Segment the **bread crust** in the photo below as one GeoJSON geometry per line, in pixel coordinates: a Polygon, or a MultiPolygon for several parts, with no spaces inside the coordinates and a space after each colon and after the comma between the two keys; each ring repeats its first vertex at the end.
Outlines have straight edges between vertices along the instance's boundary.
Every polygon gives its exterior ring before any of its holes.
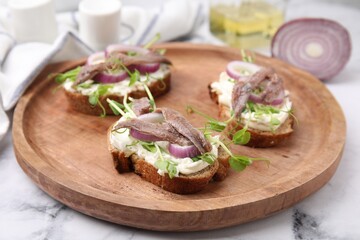
{"type": "MultiPolygon", "coordinates": [[[[99,115],[103,113],[103,111],[99,105],[93,106],[89,103],[89,96],[82,94],[78,92],[71,92],[64,89],[67,98],[71,108],[79,112],[91,115],[99,115]]],[[[148,86],[153,96],[156,97],[160,96],[170,91],[171,85],[171,75],[170,70],[166,75],[163,80],[155,81],[148,85],[148,86]]],[[[106,100],[108,98],[116,101],[122,103],[123,101],[123,96],[118,94],[105,94],[107,95],[100,96],[99,100],[104,107],[107,115],[113,115],[113,112],[109,106],[106,100]]],[[[137,99],[148,96],[145,90],[136,90],[129,93],[128,96],[137,99]]]]}
{"type": "Polygon", "coordinates": [[[142,158],[135,154],[130,155],[129,157],[125,157],[125,154],[114,147],[110,141],[111,131],[113,127],[111,126],[108,131],[108,147],[110,152],[111,152],[115,168],[120,174],[133,171],[145,180],[162,188],[167,191],[179,194],[190,194],[198,192],[204,189],[212,179],[218,181],[222,181],[227,175],[227,169],[230,167],[228,162],[229,156],[219,147],[219,157],[215,162],[199,172],[187,175],[180,174],[178,177],[174,177],[171,179],[167,173],[163,175],[158,174],[157,169],[142,158]]]}
{"type": "MultiPolygon", "coordinates": [[[[292,116],[289,117],[279,128],[274,131],[263,131],[255,129],[248,128],[247,132],[250,132],[251,136],[250,141],[245,145],[250,147],[263,148],[272,147],[279,144],[289,138],[293,131],[293,125],[294,121],[292,116]]],[[[225,129],[227,135],[231,140],[234,133],[242,129],[243,129],[244,125],[240,124],[235,120],[234,120],[229,123],[225,129]]]]}
{"type": "MultiPolygon", "coordinates": [[[[277,145],[285,141],[290,137],[293,132],[294,119],[293,116],[289,116],[289,117],[279,128],[274,131],[263,131],[255,129],[250,128],[246,131],[250,132],[251,136],[250,140],[245,146],[253,147],[258,148],[263,148],[272,147],[277,145]]],[[[218,96],[215,92],[212,92],[211,83],[208,87],[209,89],[210,98],[218,105],[219,113],[219,117],[228,119],[230,116],[230,108],[219,103],[218,96]]],[[[232,139],[234,133],[242,129],[243,129],[244,125],[239,123],[237,119],[236,119],[228,123],[224,131],[229,138],[232,139]]]]}

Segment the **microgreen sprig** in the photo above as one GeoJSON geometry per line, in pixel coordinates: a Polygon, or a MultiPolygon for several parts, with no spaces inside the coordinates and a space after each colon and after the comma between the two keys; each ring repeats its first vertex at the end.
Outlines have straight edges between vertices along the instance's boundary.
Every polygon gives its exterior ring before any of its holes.
{"type": "MultiPolygon", "coordinates": [[[[56,74],[55,79],[55,80],[58,84],[62,84],[68,79],[73,82],[75,82],[77,76],[81,70],[81,68],[80,66],[76,68],[68,71],[64,73],[56,74]]],[[[51,77],[54,75],[50,76],[51,77]]]]}
{"type": "Polygon", "coordinates": [[[250,113],[254,113],[254,117],[257,119],[264,115],[269,115],[270,117],[270,124],[272,127],[277,126],[281,124],[281,121],[273,115],[276,114],[277,114],[281,112],[281,109],[269,105],[257,104],[256,104],[250,101],[249,100],[246,104],[244,111],[248,111],[250,113]]]}
{"type": "Polygon", "coordinates": [[[148,49],[149,48],[155,43],[160,40],[161,36],[160,33],[157,33],[148,43],[143,46],[144,49],[148,49]]]}
{"type": "Polygon", "coordinates": [[[77,85],[76,88],[80,88],[87,89],[91,87],[94,82],[93,80],[89,80],[87,81],[86,81],[77,85]]]}
{"type": "MultiPolygon", "coordinates": [[[[143,86],[148,96],[150,104],[152,108],[152,111],[155,111],[156,109],[156,104],[153,96],[148,86],[147,86],[146,82],[142,84],[144,85],[143,86]]],[[[147,78],[148,80],[148,76],[147,74],[147,78]]]]}
{"type": "MultiPolygon", "coordinates": [[[[191,106],[188,105],[186,108],[187,112],[190,113],[194,112],[208,120],[206,124],[205,125],[205,129],[209,129],[216,132],[220,132],[224,131],[228,123],[232,121],[234,119],[234,115],[232,113],[231,116],[228,120],[224,121],[219,121],[207,115],[191,106]]],[[[250,140],[251,136],[250,132],[248,131],[247,124],[244,128],[238,131],[234,134],[233,135],[232,142],[235,144],[239,144],[243,145],[247,144],[250,140]]]]}
{"type": "Polygon", "coordinates": [[[236,171],[240,171],[244,170],[247,166],[251,165],[253,161],[263,161],[267,163],[268,166],[270,162],[268,159],[262,158],[253,158],[245,156],[239,155],[234,155],[230,150],[220,139],[212,137],[211,135],[206,135],[208,139],[212,142],[216,143],[221,146],[230,157],[229,161],[230,167],[236,171]]]}
{"type": "Polygon", "coordinates": [[[193,113],[193,112],[207,119],[208,120],[205,126],[206,128],[216,132],[222,132],[225,128],[228,122],[229,122],[233,119],[231,118],[228,120],[223,122],[215,119],[204,113],[189,105],[186,106],[186,111],[189,113],[193,113]]]}
{"type": "Polygon", "coordinates": [[[195,162],[201,160],[208,163],[210,165],[212,165],[216,159],[215,155],[213,153],[209,152],[205,153],[201,155],[194,157],[191,159],[195,162]]]}
{"type": "Polygon", "coordinates": [[[111,72],[126,71],[126,72],[129,76],[130,79],[128,87],[129,86],[133,86],[136,82],[140,80],[140,72],[136,69],[132,72],[125,66],[121,60],[113,56],[106,60],[108,64],[106,65],[109,66],[107,70],[111,72]]]}
{"type": "Polygon", "coordinates": [[[128,95],[127,92],[123,98],[123,105],[128,113],[132,116],[130,117],[136,118],[136,114],[134,113],[132,109],[127,102],[128,100],[128,95]]]}
{"type": "Polygon", "coordinates": [[[234,134],[233,133],[232,142],[235,144],[245,145],[246,144],[250,141],[251,137],[251,133],[248,130],[247,124],[246,126],[242,128],[242,129],[238,131],[234,134]]]}
{"type": "Polygon", "coordinates": [[[255,59],[254,54],[248,55],[244,49],[241,49],[240,51],[242,58],[242,59],[244,62],[253,63],[255,62],[255,59]]]}
{"type": "Polygon", "coordinates": [[[161,55],[164,55],[166,53],[166,49],[157,49],[156,52],[161,55]]]}
{"type": "Polygon", "coordinates": [[[108,98],[106,100],[108,103],[111,109],[115,115],[120,115],[120,113],[123,117],[126,113],[122,110],[126,108],[121,104],[115,101],[108,98]]]}
{"type": "Polygon", "coordinates": [[[162,151],[159,146],[155,143],[154,144],[158,153],[160,159],[155,162],[155,166],[159,169],[167,172],[170,178],[171,179],[177,175],[178,174],[177,165],[178,164],[174,163],[167,159],[166,160],[162,154],[162,151]]]}
{"type": "Polygon", "coordinates": [[[91,94],[89,96],[88,100],[90,104],[94,107],[97,105],[102,109],[102,114],[101,112],[100,117],[105,117],[106,115],[106,111],[100,100],[100,97],[105,95],[108,91],[108,89],[112,87],[112,85],[98,85],[98,88],[91,94]]]}
{"type": "Polygon", "coordinates": [[[299,125],[299,121],[297,117],[294,115],[294,110],[292,107],[290,110],[286,111],[290,116],[292,116],[295,121],[296,125],[299,125]]]}
{"type": "Polygon", "coordinates": [[[139,141],[142,147],[146,149],[148,151],[154,153],[156,153],[158,148],[157,149],[157,144],[153,142],[149,142],[139,141]]]}

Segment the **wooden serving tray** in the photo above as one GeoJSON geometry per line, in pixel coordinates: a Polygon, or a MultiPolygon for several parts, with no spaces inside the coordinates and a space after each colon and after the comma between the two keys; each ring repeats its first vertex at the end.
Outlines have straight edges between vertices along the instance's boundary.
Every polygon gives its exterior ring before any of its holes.
{"type": "MultiPolygon", "coordinates": [[[[190,195],[179,195],[170,193],[143,180],[133,173],[119,174],[114,169],[111,156],[107,148],[106,132],[109,126],[116,121],[118,117],[111,116],[103,118],[81,114],[69,108],[65,95],[62,91],[52,92],[57,85],[46,77],[51,73],[64,71],[81,64],[85,60],[73,61],[48,66],[38,77],[19,102],[15,112],[13,130],[14,147],[18,162],[26,174],[42,189],[55,199],[80,212],[101,219],[120,224],[140,228],[163,231],[194,231],[220,228],[243,223],[266,217],[281,210],[288,208],[322,187],[333,175],[340,161],[344,147],[346,126],[343,112],[334,98],[322,83],[311,75],[278,60],[257,55],[256,62],[261,65],[273,67],[284,80],[286,88],[290,91],[299,123],[289,141],[277,147],[266,149],[256,149],[240,146],[234,148],[235,152],[252,157],[264,157],[271,160],[270,168],[258,161],[241,173],[230,170],[229,175],[223,182],[211,182],[205,190],[199,193],[190,195]]],[[[229,61],[241,58],[238,50],[207,45],[196,45],[181,43],[159,45],[167,50],[166,56],[173,62],[172,75],[172,89],[168,94],[157,99],[157,105],[171,107],[185,114],[185,105],[191,105],[214,117],[217,117],[217,106],[210,100],[207,87],[209,83],[217,80],[220,73],[229,61]]],[[[204,119],[195,114],[186,116],[197,127],[203,126],[204,119]]]]}

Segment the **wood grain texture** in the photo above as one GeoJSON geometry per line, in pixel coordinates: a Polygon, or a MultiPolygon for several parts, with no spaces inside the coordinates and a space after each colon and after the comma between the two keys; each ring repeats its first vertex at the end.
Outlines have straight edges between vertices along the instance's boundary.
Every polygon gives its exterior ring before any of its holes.
{"type": "MultiPolygon", "coordinates": [[[[221,228],[251,221],[268,216],[295,204],[323,186],[333,175],[340,161],[344,147],[346,126],[342,111],[335,99],[321,82],[309,74],[278,60],[258,55],[256,60],[261,65],[273,67],[284,80],[286,88],[290,90],[299,124],[295,126],[295,131],[287,143],[268,149],[256,149],[239,146],[234,148],[234,152],[254,157],[265,157],[271,160],[270,168],[258,161],[241,173],[230,171],[228,176],[223,182],[211,182],[205,190],[193,195],[178,195],[167,192],[143,180],[134,173],[118,174],[114,168],[111,155],[107,148],[106,132],[109,126],[116,121],[117,117],[102,118],[75,112],[69,107],[63,92],[51,93],[57,85],[47,79],[48,73],[63,71],[78,65],[84,60],[63,63],[49,66],[42,72],[20,100],[16,108],[13,125],[14,148],[18,162],[26,174],[42,189],[55,199],[76,210],[91,216],[116,223],[140,228],[163,231],[194,231],[221,228]]],[[[195,106],[213,117],[217,117],[217,107],[209,97],[207,87],[210,82],[217,80],[220,73],[230,60],[240,59],[239,51],[233,49],[206,45],[194,45],[179,43],[159,45],[167,50],[166,56],[173,62],[172,75],[172,89],[168,94],[157,99],[157,106],[168,106],[185,114],[185,106],[189,104],[195,106]]],[[[193,114],[187,117],[194,125],[199,127],[203,125],[205,119],[193,114]]]]}

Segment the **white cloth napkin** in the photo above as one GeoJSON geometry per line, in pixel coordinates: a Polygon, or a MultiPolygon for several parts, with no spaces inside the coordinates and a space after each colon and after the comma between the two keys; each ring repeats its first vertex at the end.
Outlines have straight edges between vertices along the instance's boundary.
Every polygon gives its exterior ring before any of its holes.
{"type": "MultiPolygon", "coordinates": [[[[80,58],[88,55],[94,51],[82,41],[77,35],[78,25],[77,16],[77,12],[68,12],[56,14],[59,28],[59,35],[53,44],[49,44],[36,42],[17,44],[15,40],[10,33],[10,29],[9,14],[6,8],[0,6],[0,98],[2,98],[0,102],[0,140],[9,127],[8,120],[3,113],[13,108],[21,96],[34,79],[47,64],[55,62],[80,58]]],[[[144,44],[154,37],[157,33],[161,34],[161,42],[168,41],[191,34],[199,25],[203,18],[203,6],[201,2],[188,0],[184,1],[171,0],[165,2],[160,6],[149,9],[144,9],[140,7],[130,6],[123,6],[122,11],[121,32],[121,42],[129,44],[138,45],[144,44]]]]}

